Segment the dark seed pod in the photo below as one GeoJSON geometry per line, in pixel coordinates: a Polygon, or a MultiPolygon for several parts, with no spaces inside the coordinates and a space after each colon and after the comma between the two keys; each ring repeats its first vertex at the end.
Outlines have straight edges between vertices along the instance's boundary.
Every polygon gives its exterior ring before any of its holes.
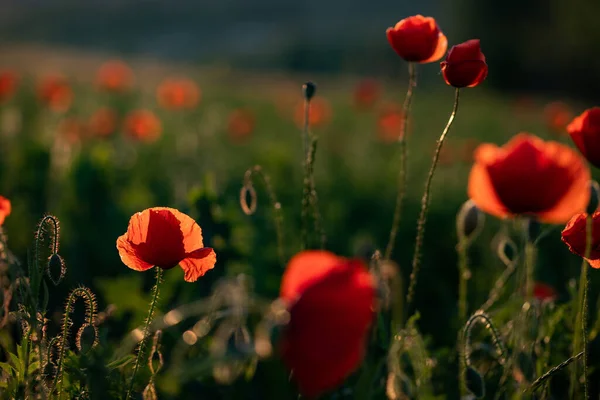
{"type": "Polygon", "coordinates": [[[466,389],[470,392],[478,399],[484,398],[485,394],[485,384],[483,379],[481,375],[472,367],[468,367],[466,371],[466,389]]]}
{"type": "Polygon", "coordinates": [[[308,101],[310,101],[314,96],[316,92],[316,86],[317,85],[312,82],[308,81],[309,82],[304,83],[302,87],[303,93],[304,98],[308,101]]]}
{"type": "Polygon", "coordinates": [[[472,240],[481,230],[484,224],[484,215],[475,204],[472,200],[467,200],[462,206],[457,215],[456,224],[458,237],[462,240],[472,240]]]}
{"type": "Polygon", "coordinates": [[[594,213],[598,208],[600,200],[600,185],[595,181],[590,181],[590,198],[586,211],[590,215],[594,213]]]}
{"type": "Polygon", "coordinates": [[[66,266],[64,260],[59,254],[55,253],[50,256],[48,261],[46,269],[46,273],[51,282],[56,286],[61,282],[64,277],[66,273],[66,266]]]}

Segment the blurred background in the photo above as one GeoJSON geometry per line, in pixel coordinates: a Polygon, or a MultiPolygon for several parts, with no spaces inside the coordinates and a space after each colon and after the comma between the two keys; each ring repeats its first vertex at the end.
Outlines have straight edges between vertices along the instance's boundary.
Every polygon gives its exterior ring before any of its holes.
{"type": "MultiPolygon", "coordinates": [[[[302,181],[302,83],[313,79],[318,87],[310,122],[319,139],[315,177],[328,248],[342,255],[369,257],[373,250],[385,248],[394,206],[398,166],[397,136],[403,119],[400,110],[406,88],[407,66],[388,45],[384,31],[404,17],[419,13],[435,17],[451,44],[479,37],[489,65],[489,77],[479,88],[464,90],[458,117],[443,152],[433,186],[422,273],[417,290],[417,306],[421,312],[420,327],[433,349],[451,348],[455,343],[457,285],[455,215],[466,198],[466,185],[474,148],[483,141],[503,144],[521,130],[571,144],[564,127],[576,115],[597,102],[600,29],[595,18],[600,13],[600,3],[589,0],[506,0],[501,3],[472,0],[411,2],[347,0],[308,0],[293,3],[269,0],[176,1],[58,1],[0,0],[0,194],[12,200],[13,211],[4,224],[11,250],[24,261],[32,244],[36,222],[48,211],[61,219],[61,252],[69,268],[64,282],[57,287],[50,306],[57,310],[68,290],[82,282],[97,292],[101,307],[117,304],[109,336],[116,339],[141,322],[146,311],[152,276],[128,270],[121,262],[114,244],[133,213],[152,206],[172,206],[194,217],[203,228],[206,244],[217,249],[218,266],[195,284],[184,283],[179,269],[167,272],[161,310],[207,296],[218,279],[244,274],[253,293],[271,299],[277,296],[282,267],[278,260],[272,211],[264,186],[257,179],[258,209],[254,216],[245,216],[238,203],[245,170],[259,163],[265,170],[282,205],[286,258],[298,251],[302,181]]],[[[421,193],[434,146],[452,108],[453,92],[441,79],[438,62],[418,67],[418,83],[409,130],[409,187],[394,259],[402,275],[408,276],[421,193]]],[[[504,267],[495,255],[500,223],[488,216],[485,229],[471,250],[470,310],[475,311],[504,267]]],[[[560,229],[555,229],[542,244],[536,276],[566,298],[571,280],[576,277],[580,260],[558,244],[560,229]]],[[[284,383],[286,378],[275,362],[259,366],[255,398],[266,398],[274,374],[284,383]]],[[[204,381],[208,399],[243,393],[247,382],[227,389],[204,381]]],[[[165,380],[161,390],[184,399],[183,388],[165,380]]],[[[456,374],[443,374],[437,388],[453,387],[456,374]]]]}

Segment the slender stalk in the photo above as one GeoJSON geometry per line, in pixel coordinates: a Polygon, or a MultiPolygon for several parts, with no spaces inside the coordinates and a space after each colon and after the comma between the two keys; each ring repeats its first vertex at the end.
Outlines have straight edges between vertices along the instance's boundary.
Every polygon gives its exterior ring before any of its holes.
{"type": "Polygon", "coordinates": [[[536,258],[536,249],[535,244],[531,242],[527,242],[525,246],[525,261],[526,273],[525,288],[526,300],[529,301],[533,297],[534,283],[534,277],[536,258]]]}
{"type": "Polygon", "coordinates": [[[162,269],[158,267],[155,267],[156,277],[156,281],[152,291],[152,298],[145,323],[144,325],[143,336],[139,344],[139,347],[134,366],[128,390],[125,399],[126,400],[130,399],[132,394],[135,380],[135,377],[140,366],[149,332],[150,325],[154,317],[154,312],[158,302],[159,293],[159,289],[162,279],[162,269]]]}
{"type": "MultiPolygon", "coordinates": [[[[461,238],[457,247],[459,262],[459,289],[458,314],[459,322],[461,325],[465,323],[467,318],[467,283],[469,278],[468,259],[468,240],[465,238],[461,238]]],[[[466,395],[465,374],[466,376],[466,365],[460,356],[461,352],[462,335],[462,331],[460,331],[458,337],[459,367],[459,382],[461,382],[460,389],[461,396],[466,395]]]]}
{"type": "Polygon", "coordinates": [[[403,105],[403,121],[398,141],[400,150],[400,165],[398,179],[398,187],[392,225],[386,250],[384,255],[384,259],[390,259],[392,256],[401,216],[402,206],[406,191],[407,173],[407,132],[409,116],[412,102],[413,90],[416,85],[416,69],[414,63],[408,63],[409,77],[408,87],[403,105]]]}
{"type": "Polygon", "coordinates": [[[458,109],[460,88],[455,90],[455,97],[453,109],[445,128],[438,140],[437,145],[429,172],[425,186],[425,190],[421,202],[421,209],[417,225],[417,233],[414,252],[412,262],[412,268],[408,290],[407,298],[405,307],[407,311],[404,315],[409,315],[408,311],[414,299],[414,294],[420,267],[421,255],[423,245],[426,221],[430,198],[430,192],[432,180],[436,169],[442,147],[445,139],[455,118],[458,109]]]}
{"type": "Polygon", "coordinates": [[[302,133],[303,137],[304,159],[303,163],[304,167],[303,192],[302,198],[301,221],[302,219],[301,242],[301,246],[302,250],[307,249],[309,246],[308,240],[309,220],[309,212],[311,191],[310,152],[309,124],[310,120],[310,100],[305,97],[304,106],[304,124],[302,133]]]}

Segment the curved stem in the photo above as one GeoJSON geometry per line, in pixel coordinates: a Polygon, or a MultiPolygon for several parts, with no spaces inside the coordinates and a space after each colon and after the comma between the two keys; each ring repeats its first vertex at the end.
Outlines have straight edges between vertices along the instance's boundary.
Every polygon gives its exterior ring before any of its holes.
{"type": "MultiPolygon", "coordinates": [[[[457,248],[459,260],[459,289],[458,312],[459,323],[462,325],[466,322],[467,314],[467,283],[469,278],[468,261],[468,240],[462,237],[459,241],[457,248]]],[[[462,332],[459,332],[458,342],[459,344],[459,377],[461,396],[466,395],[466,386],[465,382],[466,374],[466,365],[460,355],[460,344],[462,341],[462,332]]]]}
{"type": "Polygon", "coordinates": [[[147,339],[149,335],[149,328],[154,316],[155,309],[158,302],[159,292],[159,287],[162,280],[162,269],[158,267],[155,267],[156,275],[156,281],[152,291],[152,298],[145,323],[144,325],[143,336],[139,344],[139,348],[137,353],[133,372],[131,377],[130,384],[125,399],[126,400],[130,399],[132,394],[136,375],[140,365],[147,339]]]}
{"type": "Polygon", "coordinates": [[[458,109],[460,88],[455,90],[455,97],[453,109],[445,128],[438,140],[435,152],[426,182],[425,189],[421,202],[421,209],[417,225],[417,233],[414,252],[412,262],[412,271],[411,271],[406,304],[407,311],[404,315],[409,315],[408,313],[413,302],[417,279],[420,267],[421,253],[423,245],[426,220],[430,198],[430,192],[432,180],[434,175],[444,141],[455,118],[458,109]]]}
{"type": "Polygon", "coordinates": [[[409,75],[409,79],[408,86],[403,106],[403,121],[399,137],[400,157],[400,164],[398,180],[398,189],[396,199],[392,225],[389,236],[388,242],[384,256],[385,259],[390,259],[392,256],[401,216],[402,206],[406,191],[407,173],[407,130],[410,111],[412,102],[413,90],[416,85],[416,69],[413,63],[408,63],[409,75]]]}

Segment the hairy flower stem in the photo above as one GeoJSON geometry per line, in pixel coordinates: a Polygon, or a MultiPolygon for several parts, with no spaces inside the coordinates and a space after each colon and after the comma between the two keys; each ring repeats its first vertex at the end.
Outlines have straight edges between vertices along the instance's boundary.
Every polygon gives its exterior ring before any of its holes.
{"type": "Polygon", "coordinates": [[[526,271],[525,290],[525,296],[526,301],[530,301],[533,297],[534,285],[534,277],[536,258],[536,248],[534,243],[527,242],[525,246],[525,267],[526,271]]]}
{"type": "Polygon", "coordinates": [[[430,192],[432,180],[435,173],[441,150],[445,139],[455,118],[459,103],[459,97],[460,89],[456,88],[455,97],[453,109],[445,128],[438,140],[434,155],[425,186],[425,190],[421,202],[421,208],[419,218],[417,224],[417,232],[414,252],[412,262],[412,268],[407,295],[405,315],[409,315],[410,308],[414,299],[414,295],[420,266],[422,248],[424,239],[425,227],[430,198],[430,192]]]}
{"type": "Polygon", "coordinates": [[[384,258],[389,260],[392,256],[398,231],[400,221],[403,202],[405,196],[407,183],[407,132],[409,116],[412,102],[413,90],[416,85],[416,69],[414,63],[408,63],[409,79],[407,90],[403,106],[403,121],[398,141],[400,154],[400,165],[398,179],[398,188],[396,199],[392,225],[387,246],[385,251],[384,258]]]}
{"type": "MultiPolygon", "coordinates": [[[[576,319],[574,323],[575,330],[573,344],[573,354],[576,355],[581,351],[583,355],[584,391],[584,399],[589,400],[588,385],[588,340],[587,325],[588,303],[588,291],[589,287],[588,276],[589,267],[586,259],[590,257],[593,236],[592,227],[592,218],[589,214],[586,219],[586,236],[585,257],[582,262],[579,289],[576,319]]],[[[577,376],[579,371],[576,365],[572,368],[571,379],[571,392],[572,398],[575,393],[575,388],[578,382],[577,376]]]]}
{"type": "MultiPolygon", "coordinates": [[[[468,267],[468,240],[462,237],[459,241],[457,248],[459,261],[458,267],[459,271],[459,289],[458,312],[459,323],[462,325],[466,322],[467,316],[467,284],[470,273],[468,267]]],[[[464,384],[466,371],[466,365],[460,355],[460,351],[462,340],[462,331],[458,334],[459,358],[459,382],[461,382],[460,389],[461,396],[466,395],[466,385],[464,384]]]]}
{"type": "Polygon", "coordinates": [[[159,293],[159,289],[162,279],[162,269],[158,267],[155,267],[156,281],[152,291],[152,299],[149,308],[147,317],[144,325],[143,336],[140,342],[131,378],[129,387],[126,395],[125,400],[129,400],[133,392],[133,388],[135,381],[135,377],[140,366],[149,332],[150,325],[154,317],[154,313],[158,302],[159,293]]]}

